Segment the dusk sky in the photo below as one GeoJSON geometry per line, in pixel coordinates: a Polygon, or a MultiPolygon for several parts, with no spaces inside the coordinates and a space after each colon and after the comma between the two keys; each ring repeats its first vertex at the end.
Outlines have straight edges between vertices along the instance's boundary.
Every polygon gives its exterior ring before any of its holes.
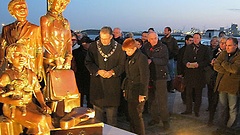
{"type": "MultiPolygon", "coordinates": [[[[221,27],[229,28],[232,23],[240,24],[240,2],[237,0],[163,0],[95,0],[72,0],[64,12],[64,17],[70,21],[71,25],[71,29],[76,30],[95,29],[99,29],[103,26],[119,27],[123,30],[132,31],[141,31],[146,30],[150,27],[154,27],[158,31],[163,31],[164,26],[169,26],[173,29],[177,29],[187,31],[192,27],[199,28],[200,30],[207,29],[218,29],[221,27]]],[[[39,25],[39,18],[46,13],[46,0],[26,0],[28,5],[29,12],[28,19],[29,21],[39,25]]],[[[9,0],[0,0],[0,24],[9,24],[15,20],[9,13],[7,9],[9,0]]]]}

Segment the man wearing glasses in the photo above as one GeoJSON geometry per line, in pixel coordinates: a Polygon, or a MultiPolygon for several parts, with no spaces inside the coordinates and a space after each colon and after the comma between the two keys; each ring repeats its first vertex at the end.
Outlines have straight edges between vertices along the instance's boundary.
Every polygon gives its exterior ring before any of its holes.
{"type": "Polygon", "coordinates": [[[125,58],[125,54],[120,44],[113,40],[112,29],[106,26],[100,29],[100,39],[90,44],[87,55],[85,61],[86,66],[90,73],[90,101],[93,105],[95,110],[95,118],[101,121],[103,121],[113,126],[117,126],[117,110],[120,103],[120,96],[121,74],[123,73],[124,69],[125,58]],[[106,112],[106,122],[104,119],[104,115],[106,112]]]}

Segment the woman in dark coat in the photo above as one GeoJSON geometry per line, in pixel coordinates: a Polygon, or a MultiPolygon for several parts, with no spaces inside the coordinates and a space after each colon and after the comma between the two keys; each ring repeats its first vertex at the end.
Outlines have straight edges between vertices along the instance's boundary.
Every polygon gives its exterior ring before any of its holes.
{"type": "Polygon", "coordinates": [[[123,84],[124,96],[128,103],[128,110],[130,121],[130,125],[131,131],[140,135],[144,135],[145,133],[144,123],[143,121],[142,114],[147,96],[148,90],[149,74],[148,61],[147,57],[143,54],[141,52],[137,47],[137,45],[136,41],[132,38],[129,38],[124,41],[122,48],[126,53],[127,55],[126,63],[125,61],[125,67],[126,77],[124,80],[123,84]]]}

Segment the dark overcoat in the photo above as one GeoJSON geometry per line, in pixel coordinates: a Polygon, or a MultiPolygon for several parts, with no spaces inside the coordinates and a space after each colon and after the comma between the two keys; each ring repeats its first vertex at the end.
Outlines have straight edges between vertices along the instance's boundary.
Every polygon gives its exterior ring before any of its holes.
{"type": "Polygon", "coordinates": [[[184,71],[184,77],[186,85],[190,87],[197,88],[204,88],[205,84],[206,86],[205,72],[204,68],[210,63],[210,53],[208,47],[204,45],[199,45],[199,47],[197,53],[195,52],[194,48],[194,44],[192,44],[187,46],[186,45],[186,49],[184,53],[183,59],[183,63],[186,67],[186,65],[189,61],[191,63],[196,62],[200,65],[199,66],[198,68],[186,68],[184,71]]]}
{"type": "Polygon", "coordinates": [[[109,57],[107,61],[104,61],[104,57],[102,57],[98,50],[97,46],[97,42],[99,42],[101,47],[102,46],[101,42],[97,41],[90,44],[85,61],[86,66],[90,73],[90,102],[94,105],[98,106],[103,107],[119,106],[120,102],[121,82],[121,75],[124,71],[124,65],[126,57],[125,53],[122,49],[121,45],[112,39],[110,45],[112,48],[116,45],[118,46],[117,47],[114,53],[109,57]],[[97,75],[98,70],[107,70],[105,71],[113,70],[115,74],[110,78],[106,79],[101,77],[102,76],[97,75]]]}
{"type": "Polygon", "coordinates": [[[133,56],[125,61],[125,68],[126,76],[123,82],[123,91],[124,89],[126,93],[125,97],[127,101],[134,102],[139,102],[138,99],[139,95],[146,96],[147,98],[148,94],[148,86],[150,74],[149,71],[148,60],[146,56],[139,50],[137,49],[133,56]]]}
{"type": "Polygon", "coordinates": [[[164,44],[159,40],[157,44],[156,45],[152,47],[153,46],[149,43],[146,43],[144,46],[144,52],[148,58],[149,59],[153,60],[152,61],[149,66],[150,72],[150,79],[154,81],[159,80],[167,80],[168,76],[168,70],[167,66],[168,62],[168,49],[166,45],[164,44]]]}

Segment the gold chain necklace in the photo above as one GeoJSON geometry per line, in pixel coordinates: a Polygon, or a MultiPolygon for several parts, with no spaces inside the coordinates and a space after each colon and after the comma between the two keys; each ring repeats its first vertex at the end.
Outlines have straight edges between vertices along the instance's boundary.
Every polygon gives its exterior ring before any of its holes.
{"type": "Polygon", "coordinates": [[[102,57],[104,57],[103,61],[104,59],[105,63],[111,55],[116,51],[117,45],[118,44],[115,40],[114,48],[107,54],[105,54],[102,50],[102,49],[99,44],[99,39],[97,42],[97,46],[98,50],[102,57]]]}

